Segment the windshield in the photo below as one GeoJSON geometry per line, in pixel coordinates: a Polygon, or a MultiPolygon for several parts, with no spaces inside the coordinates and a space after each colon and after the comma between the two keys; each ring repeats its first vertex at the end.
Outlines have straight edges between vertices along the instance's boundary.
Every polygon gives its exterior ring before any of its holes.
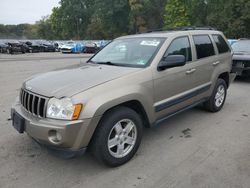
{"type": "Polygon", "coordinates": [[[246,40],[248,41],[239,41],[233,44],[232,47],[233,51],[236,52],[250,52],[250,40],[246,40]]]}
{"type": "Polygon", "coordinates": [[[137,38],[119,39],[115,40],[109,44],[102,50],[98,53],[91,59],[90,58],[90,62],[97,63],[113,65],[121,66],[140,67],[144,67],[150,63],[152,59],[159,49],[164,41],[165,41],[165,38],[153,38],[149,37],[151,38],[137,38]]]}

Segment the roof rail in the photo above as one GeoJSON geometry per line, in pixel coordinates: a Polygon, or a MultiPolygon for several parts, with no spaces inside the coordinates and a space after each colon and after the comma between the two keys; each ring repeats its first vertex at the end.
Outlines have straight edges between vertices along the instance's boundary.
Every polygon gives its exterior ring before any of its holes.
{"type": "Polygon", "coordinates": [[[149,30],[145,32],[142,33],[145,33],[160,32],[176,31],[184,31],[199,30],[216,30],[218,29],[208,26],[199,27],[195,26],[189,26],[185,27],[180,27],[165,29],[161,28],[159,29],[149,30]]]}
{"type": "Polygon", "coordinates": [[[201,26],[203,27],[197,26],[188,26],[186,27],[182,27],[174,29],[176,28],[172,29],[175,30],[180,30],[184,31],[191,30],[217,30],[215,28],[208,26],[201,26]]]}
{"type": "Polygon", "coordinates": [[[250,40],[250,38],[240,38],[237,40],[250,40]]]}

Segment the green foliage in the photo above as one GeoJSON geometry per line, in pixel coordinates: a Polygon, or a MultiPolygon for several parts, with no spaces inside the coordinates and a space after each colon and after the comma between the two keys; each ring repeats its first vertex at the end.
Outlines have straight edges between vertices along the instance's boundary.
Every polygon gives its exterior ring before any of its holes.
{"type": "Polygon", "coordinates": [[[168,2],[166,5],[165,9],[165,13],[164,18],[165,28],[174,28],[178,27],[189,26],[190,24],[190,17],[188,13],[188,7],[184,0],[168,0],[168,2]]]}
{"type": "Polygon", "coordinates": [[[129,26],[129,16],[130,8],[127,0],[95,0],[94,10],[92,16],[91,14],[90,23],[87,27],[87,36],[90,36],[99,39],[107,39],[105,38],[111,39],[121,35],[122,34],[127,34],[129,26]]]}
{"type": "Polygon", "coordinates": [[[0,25],[0,38],[22,38],[67,39],[112,39],[118,36],[151,30],[165,28],[165,29],[192,25],[193,26],[212,26],[224,32],[228,38],[233,38],[250,37],[250,0],[60,0],[60,6],[54,8],[51,15],[43,18],[35,24],[5,25],[0,25]]]}
{"type": "Polygon", "coordinates": [[[18,39],[22,38],[23,39],[27,38],[32,39],[38,38],[37,27],[37,25],[24,24],[14,25],[6,25],[0,24],[0,38],[7,39],[18,39]]]}
{"type": "Polygon", "coordinates": [[[37,23],[37,30],[38,36],[42,37],[40,38],[53,39],[54,37],[52,27],[51,21],[49,17],[45,17],[43,18],[39,21],[37,23]]]}

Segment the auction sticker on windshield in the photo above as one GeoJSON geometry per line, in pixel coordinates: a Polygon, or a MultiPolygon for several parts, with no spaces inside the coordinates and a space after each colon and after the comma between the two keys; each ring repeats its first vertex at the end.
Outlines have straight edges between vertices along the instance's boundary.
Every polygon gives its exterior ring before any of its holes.
{"type": "Polygon", "coordinates": [[[160,41],[154,40],[148,41],[150,40],[143,40],[140,44],[140,45],[149,46],[158,46],[160,43],[160,41]]]}

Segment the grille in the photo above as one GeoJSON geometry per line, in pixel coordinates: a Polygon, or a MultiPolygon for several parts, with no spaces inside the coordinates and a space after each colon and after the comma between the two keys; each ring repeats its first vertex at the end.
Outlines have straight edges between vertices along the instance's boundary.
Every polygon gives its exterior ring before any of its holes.
{"type": "Polygon", "coordinates": [[[250,61],[246,61],[242,60],[243,61],[239,60],[234,60],[233,62],[233,66],[237,66],[236,67],[240,65],[243,67],[250,67],[250,61]]]}
{"type": "Polygon", "coordinates": [[[31,113],[36,116],[45,118],[46,114],[46,108],[47,100],[46,98],[35,94],[27,91],[23,89],[21,89],[20,94],[20,101],[23,107],[30,113],[31,113]]]}

